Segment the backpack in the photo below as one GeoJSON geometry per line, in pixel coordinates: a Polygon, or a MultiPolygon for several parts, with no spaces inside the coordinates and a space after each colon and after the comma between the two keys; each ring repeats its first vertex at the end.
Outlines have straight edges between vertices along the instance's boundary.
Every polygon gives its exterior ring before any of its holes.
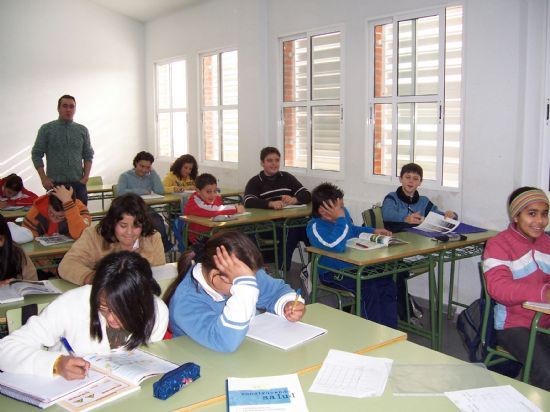
{"type": "MultiPolygon", "coordinates": [[[[496,347],[496,337],[493,314],[494,302],[490,301],[490,306],[485,346],[482,344],[481,340],[483,317],[486,302],[485,298],[480,298],[475,301],[458,315],[457,324],[457,329],[468,352],[470,362],[482,363],[488,354],[487,347],[496,347]]],[[[487,367],[488,369],[513,378],[517,376],[522,366],[520,363],[510,360],[506,360],[501,363],[487,367]]]]}
{"type": "MultiPolygon", "coordinates": [[[[485,299],[477,299],[469,306],[458,315],[457,324],[457,329],[468,352],[468,357],[470,362],[483,362],[487,352],[481,343],[481,338],[483,314],[485,303],[485,299]]],[[[491,325],[492,315],[490,315],[488,324],[491,325]]],[[[488,345],[490,345],[489,336],[486,337],[488,345]]],[[[486,333],[489,335],[489,329],[486,333]]]]}

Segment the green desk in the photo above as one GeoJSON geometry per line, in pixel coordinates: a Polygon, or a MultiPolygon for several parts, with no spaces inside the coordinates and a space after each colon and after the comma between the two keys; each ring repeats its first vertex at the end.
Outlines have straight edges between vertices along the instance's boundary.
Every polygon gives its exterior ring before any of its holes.
{"type": "MultiPolygon", "coordinates": [[[[182,337],[149,345],[146,350],[179,364],[191,361],[201,365],[201,378],[164,402],[152,397],[152,385],[159,378],[151,378],[143,382],[140,391],[108,404],[97,410],[122,411],[120,412],[149,410],[154,411],[169,411],[181,408],[197,409],[210,404],[217,404],[225,408],[225,379],[229,376],[251,376],[285,374],[297,372],[304,373],[318,368],[331,348],[352,352],[363,353],[406,339],[406,334],[345,313],[320,304],[308,305],[304,321],[329,329],[328,333],[306,344],[288,351],[284,351],[247,338],[235,353],[217,353],[201,346],[186,337],[182,337]]],[[[30,411],[36,408],[0,395],[0,410],[13,411],[30,411]]],[[[62,411],[60,407],[52,406],[50,411],[62,411]]]]}
{"type": "MultiPolygon", "coordinates": [[[[317,372],[315,371],[310,373],[300,376],[303,391],[310,411],[375,411],[398,412],[411,411],[434,412],[457,411],[456,406],[444,396],[394,396],[390,380],[382,397],[375,398],[359,399],[318,394],[308,392],[317,372]]],[[[406,364],[456,364],[465,363],[457,359],[407,341],[403,341],[377,349],[367,354],[369,356],[392,358],[394,362],[406,364]]],[[[498,385],[511,385],[545,411],[550,411],[550,392],[532,386],[496,373],[491,372],[498,385]]],[[[206,410],[222,410],[212,408],[206,410]]]]}
{"type": "Polygon", "coordinates": [[[30,205],[29,207],[25,207],[20,209],[14,210],[0,210],[0,214],[5,218],[10,221],[12,221],[19,218],[24,218],[30,208],[30,205]]]}
{"type": "Polygon", "coordinates": [[[57,267],[58,263],[50,264],[43,264],[39,261],[46,259],[50,260],[61,260],[56,258],[62,257],[70,249],[74,242],[74,241],[64,243],[56,245],[44,246],[34,239],[33,241],[20,245],[20,246],[34,263],[37,269],[42,269],[54,267],[57,267]]]}
{"type": "Polygon", "coordinates": [[[113,185],[108,185],[102,184],[100,185],[87,185],[88,199],[89,201],[94,200],[101,200],[102,210],[105,210],[105,199],[112,199],[114,196],[113,189],[113,185]]]}
{"type": "Polygon", "coordinates": [[[187,246],[189,223],[198,224],[209,228],[209,232],[197,232],[204,236],[211,236],[214,232],[224,229],[237,229],[244,232],[253,234],[272,231],[274,245],[274,263],[276,271],[278,267],[277,247],[278,249],[276,232],[277,226],[277,222],[282,222],[283,228],[283,237],[281,246],[286,253],[286,228],[295,227],[291,222],[298,220],[303,227],[303,218],[311,216],[311,203],[304,207],[292,208],[278,210],[266,209],[247,208],[246,210],[249,214],[238,216],[238,219],[222,222],[215,222],[211,218],[189,215],[185,215],[180,218],[186,222],[183,236],[184,242],[187,246]]]}
{"type": "MultiPolygon", "coordinates": [[[[3,304],[0,304],[0,318],[5,317],[8,310],[21,307],[30,304],[49,303],[56,299],[59,295],[55,294],[42,294],[38,295],[28,295],[21,301],[3,304]]],[[[63,292],[65,292],[71,289],[78,287],[78,285],[71,283],[61,279],[50,279],[50,282],[56,287],[63,292]]]]}
{"type": "MultiPolygon", "coordinates": [[[[391,276],[401,272],[428,267],[430,307],[431,331],[425,331],[412,325],[400,323],[400,326],[409,331],[414,332],[431,339],[433,348],[438,350],[441,346],[441,338],[443,303],[443,267],[445,262],[477,256],[482,253],[485,241],[494,236],[496,232],[486,232],[468,235],[468,239],[464,241],[443,243],[433,241],[429,238],[408,232],[399,233],[394,236],[409,242],[404,245],[398,245],[370,250],[347,249],[344,253],[332,252],[309,246],[307,250],[312,253],[312,275],[313,284],[317,285],[319,269],[326,269],[356,280],[356,314],[360,317],[361,281],[386,276],[391,276]],[[322,256],[334,258],[350,264],[349,267],[337,271],[318,263],[322,256]],[[412,262],[406,262],[402,259],[422,254],[422,259],[412,262]],[[438,282],[436,285],[434,268],[438,263],[438,282]]],[[[316,301],[316,287],[313,287],[312,302],[316,301]]]]}

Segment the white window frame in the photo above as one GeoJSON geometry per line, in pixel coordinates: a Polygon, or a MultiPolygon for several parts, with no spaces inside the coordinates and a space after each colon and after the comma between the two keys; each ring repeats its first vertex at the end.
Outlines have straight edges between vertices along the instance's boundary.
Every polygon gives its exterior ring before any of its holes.
{"type": "Polygon", "coordinates": [[[345,113],[344,109],[345,93],[345,29],[340,25],[329,26],[278,37],[277,72],[278,70],[277,99],[277,113],[276,117],[278,121],[277,134],[277,140],[281,155],[281,169],[296,175],[317,177],[322,178],[343,179],[345,175],[345,113]],[[320,100],[312,103],[311,96],[311,38],[315,36],[332,33],[340,32],[340,100],[320,100]],[[340,171],[331,171],[311,168],[312,158],[311,152],[312,144],[312,129],[311,108],[320,106],[340,106],[340,171]],[[284,102],[284,76],[283,43],[287,41],[305,37],[308,39],[308,49],[307,56],[309,68],[307,72],[308,94],[308,100],[296,102],[284,102]],[[308,139],[307,146],[308,155],[306,168],[285,166],[284,153],[284,117],[283,110],[287,107],[305,107],[308,113],[307,130],[308,139]]]}
{"type": "MultiPolygon", "coordinates": [[[[223,161],[223,138],[222,112],[225,110],[236,110],[239,116],[239,103],[235,105],[222,105],[222,97],[221,54],[227,52],[236,51],[240,55],[238,47],[234,46],[207,50],[199,52],[197,61],[198,67],[198,89],[199,94],[198,99],[198,123],[199,127],[198,138],[198,150],[202,164],[209,166],[226,168],[231,169],[238,169],[239,161],[235,162],[223,161]],[[218,125],[220,140],[220,157],[222,160],[207,160],[205,157],[203,137],[203,118],[202,114],[204,109],[215,110],[218,112],[218,125]],[[202,57],[212,55],[217,55],[219,73],[218,71],[218,100],[221,105],[214,106],[205,106],[203,102],[203,86],[202,57]]],[[[238,146],[240,142],[240,134],[238,129],[238,146]]],[[[240,82],[239,76],[240,70],[238,69],[237,79],[240,82]]],[[[238,102],[240,99],[238,96],[238,102]]]]}
{"type": "MultiPolygon", "coordinates": [[[[367,121],[366,136],[367,147],[365,153],[365,180],[368,182],[400,185],[397,167],[397,104],[403,102],[417,103],[422,102],[438,102],[440,115],[438,121],[437,140],[436,171],[437,176],[436,180],[423,180],[422,187],[451,192],[460,192],[462,184],[462,177],[464,138],[464,89],[465,85],[464,76],[464,27],[465,5],[461,3],[453,3],[441,7],[425,9],[374,19],[368,19],[367,24],[367,110],[366,117],[367,121]],[[439,72],[439,94],[433,95],[397,96],[398,83],[398,69],[395,61],[392,80],[392,95],[388,97],[374,97],[374,89],[375,85],[374,76],[375,63],[374,58],[374,28],[379,25],[431,16],[429,15],[439,15],[439,72]],[[455,6],[461,6],[463,11],[462,48],[462,66],[460,135],[459,168],[458,177],[459,181],[457,187],[443,186],[444,115],[445,111],[445,22],[445,9],[455,6]],[[373,174],[374,160],[374,105],[380,103],[392,103],[392,170],[389,176],[373,174]]],[[[398,54],[398,41],[393,41],[393,55],[396,62],[398,54]]],[[[398,36],[398,31],[394,29],[394,36],[398,36]]]]}
{"type": "MultiPolygon", "coordinates": [[[[171,57],[173,58],[154,61],[154,75],[154,124],[155,146],[155,151],[156,157],[160,160],[172,160],[181,155],[189,152],[189,103],[188,90],[189,92],[188,74],[188,59],[184,56],[171,57]],[[158,89],[157,66],[169,64],[184,60],[186,68],[186,76],[185,80],[186,90],[185,103],[186,109],[159,109],[158,98],[159,98],[158,89]],[[159,123],[158,121],[160,113],[174,113],[176,112],[185,112],[187,141],[187,147],[184,153],[177,155],[174,152],[174,143],[173,128],[171,124],[171,156],[164,156],[160,155],[159,132],[159,123]]],[[[170,88],[170,106],[172,103],[172,72],[170,69],[170,88]]]]}

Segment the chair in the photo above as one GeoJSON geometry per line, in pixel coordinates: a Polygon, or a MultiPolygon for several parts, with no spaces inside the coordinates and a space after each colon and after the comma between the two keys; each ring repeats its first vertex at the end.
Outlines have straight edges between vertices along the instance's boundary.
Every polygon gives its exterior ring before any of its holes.
{"type": "MultiPolygon", "coordinates": [[[[362,213],[363,222],[364,226],[368,226],[377,229],[384,229],[384,224],[381,207],[377,206],[373,206],[372,208],[364,210],[362,213]]],[[[409,323],[411,318],[410,309],[410,301],[407,282],[405,280],[406,312],[406,322],[409,323]]],[[[411,279],[422,274],[427,272],[429,270],[428,266],[424,267],[413,270],[409,272],[409,276],[406,277],[406,280],[411,279]]]]}
{"type": "MultiPolygon", "coordinates": [[[[32,305],[25,305],[27,306],[7,310],[6,313],[7,324],[8,330],[8,334],[20,328],[24,324],[26,323],[26,319],[23,319],[24,308],[34,306],[32,305]]],[[[40,303],[36,304],[37,314],[40,314],[41,312],[49,303],[40,303]]]]}
{"type": "Polygon", "coordinates": [[[113,196],[115,199],[118,195],[118,184],[113,184],[112,187],[113,196]]]}
{"type": "Polygon", "coordinates": [[[98,186],[103,185],[103,181],[101,176],[93,176],[88,178],[87,186],[98,186]]]}
{"type": "MultiPolygon", "coordinates": [[[[493,318],[491,314],[494,309],[495,303],[489,294],[487,290],[486,282],[483,270],[482,262],[478,262],[478,268],[482,290],[482,295],[485,301],[483,312],[481,335],[481,344],[487,354],[486,355],[483,363],[488,367],[496,365],[508,361],[520,362],[515,357],[504,349],[495,344],[497,342],[490,342],[495,339],[490,339],[489,331],[493,331],[493,318]]],[[[524,372],[528,369],[524,367],[523,370],[523,381],[527,383],[528,377],[524,372]]]]}

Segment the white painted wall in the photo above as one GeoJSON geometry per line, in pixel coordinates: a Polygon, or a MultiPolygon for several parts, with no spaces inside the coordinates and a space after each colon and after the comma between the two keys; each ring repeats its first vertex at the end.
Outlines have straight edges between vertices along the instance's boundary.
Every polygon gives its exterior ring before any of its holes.
{"type": "Polygon", "coordinates": [[[146,146],[144,78],[144,25],[84,0],[0,0],[0,97],[1,150],[0,177],[15,172],[23,176],[28,188],[42,194],[43,189],[30,159],[30,151],[39,128],[42,124],[57,118],[57,99],[64,94],[71,94],[77,98],[75,121],[88,127],[95,153],[91,175],[103,175],[105,183],[115,183],[120,173],[131,166],[131,160],[137,151],[146,146]]]}
{"type": "MultiPolygon", "coordinates": [[[[252,174],[258,170],[258,149],[267,144],[280,146],[277,126],[278,114],[277,97],[278,37],[342,23],[345,32],[344,81],[343,98],[346,116],[344,176],[338,179],[324,177],[298,176],[307,187],[312,188],[323,180],[332,180],[343,188],[356,220],[360,220],[359,211],[382,199],[390,191],[396,188],[392,185],[368,182],[364,178],[364,157],[369,154],[365,143],[366,79],[366,21],[392,14],[449,4],[441,0],[396,0],[391,2],[355,0],[210,0],[183,11],[148,23],[146,31],[147,97],[148,137],[152,148],[154,143],[152,66],[155,60],[180,55],[187,56],[189,73],[190,134],[194,140],[190,152],[198,155],[198,110],[197,51],[236,45],[239,49],[240,161],[238,170],[202,167],[217,175],[222,184],[243,186],[252,174]]],[[[539,173],[534,166],[538,157],[538,144],[540,133],[539,104],[542,100],[543,63],[545,58],[546,4],[545,0],[489,0],[481,1],[465,0],[464,123],[462,187],[460,191],[421,190],[441,207],[457,211],[466,222],[500,230],[507,225],[505,201],[512,188],[526,184],[537,185],[539,173]]],[[[476,262],[462,262],[459,266],[458,297],[467,303],[480,295],[476,262]]],[[[413,293],[426,296],[426,282],[420,279],[412,284],[413,293]]]]}

